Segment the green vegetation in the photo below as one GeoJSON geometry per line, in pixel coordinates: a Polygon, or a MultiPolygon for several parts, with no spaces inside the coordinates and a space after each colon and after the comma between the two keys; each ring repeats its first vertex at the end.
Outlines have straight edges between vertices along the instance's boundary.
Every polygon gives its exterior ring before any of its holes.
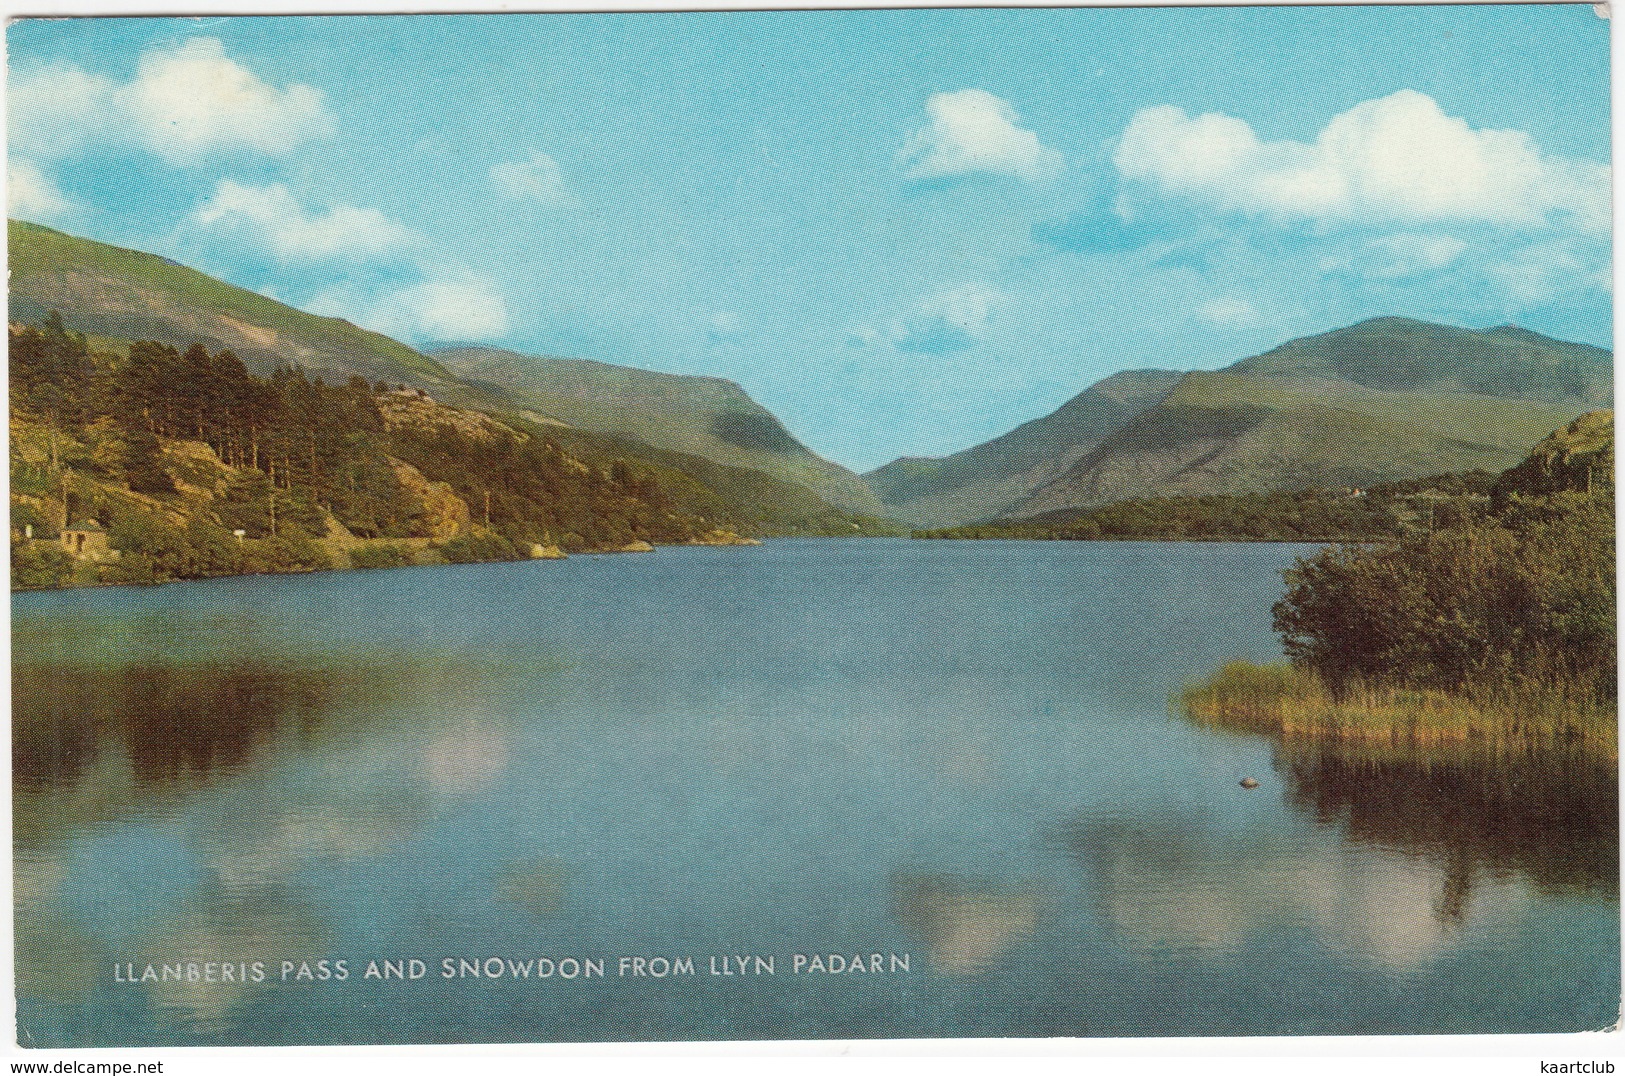
{"type": "Polygon", "coordinates": [[[1189,373],[1154,403],[1094,444],[1052,454],[1052,465],[1030,471],[1025,489],[1000,491],[1006,504],[951,521],[964,524],[996,513],[1025,520],[1063,510],[1082,511],[1133,498],[1262,494],[1312,488],[1364,487],[1444,472],[1501,471],[1517,463],[1535,441],[1588,407],[1603,405],[1611,396],[1612,362],[1609,352],[1509,328],[1481,332],[1390,317],[1299,340],[1218,371],[1189,373]]]}
{"type": "Polygon", "coordinates": [[[1588,690],[1567,683],[1547,684],[1525,676],[1514,686],[1471,681],[1454,691],[1406,686],[1387,680],[1345,680],[1336,691],[1312,668],[1284,663],[1261,665],[1238,661],[1227,663],[1210,678],[1189,686],[1180,695],[1181,710],[1201,724],[1279,736],[1288,741],[1350,741],[1399,748],[1461,746],[1476,754],[1518,754],[1532,749],[1577,748],[1611,757],[1616,750],[1615,707],[1588,690]]]}
{"type": "Polygon", "coordinates": [[[498,348],[472,347],[441,350],[435,357],[476,386],[501,395],[507,409],[540,422],[640,441],[659,450],[700,457],[727,467],[752,469],[812,492],[838,509],[877,517],[886,511],[861,478],[813,453],[792,436],[777,419],[736,384],[720,378],[667,374],[582,359],[526,355],[498,348]]]}
{"type": "Polygon", "coordinates": [[[1607,351],[1586,345],[1559,341],[1510,325],[1477,332],[1392,316],[1365,321],[1341,330],[1295,340],[1230,368],[1240,373],[1316,377],[1333,377],[1381,390],[1413,391],[1420,388],[1595,406],[1608,402],[1612,392],[1611,356],[1607,351]]]}
{"type": "Polygon", "coordinates": [[[1090,511],[1064,511],[1038,518],[914,532],[916,539],[1124,540],[1325,542],[1367,542],[1399,538],[1484,514],[1495,477],[1482,470],[1381,484],[1362,491],[1314,489],[1255,495],[1160,498],[1120,502],[1090,511]]]}
{"type": "Polygon", "coordinates": [[[1291,664],[1268,668],[1234,662],[1183,695],[1185,710],[1198,720],[1275,732],[1287,737],[1370,738],[1416,743],[1474,741],[1508,751],[1568,744],[1611,754],[1616,751],[1617,653],[1612,414],[1594,411],[1544,440],[1526,462],[1504,473],[1491,489],[1491,507],[1483,517],[1463,519],[1426,534],[1375,545],[1332,547],[1299,561],[1286,573],[1287,591],[1273,612],[1291,664]]]}
{"type": "Polygon", "coordinates": [[[896,460],[863,476],[883,502],[911,518],[929,525],[992,517],[1012,507],[1165,396],[1183,375],[1163,370],[1132,370],[1119,372],[1089,387],[1052,413],[1029,422],[993,440],[940,459],[906,458],[896,460]]]}
{"type": "Polygon", "coordinates": [[[436,361],[391,338],[359,328],[343,319],[319,317],[223,282],[159,256],[90,241],[27,222],[10,220],[8,224],[10,316],[13,321],[39,322],[53,309],[68,311],[71,328],[118,342],[148,339],[183,348],[201,340],[232,349],[251,366],[266,372],[275,366],[296,362],[309,371],[429,385],[454,382],[454,378],[436,361]]]}
{"type": "MultiPolygon", "coordinates": [[[[53,314],[41,327],[13,327],[11,349],[13,584],[22,588],[78,583],[143,583],[244,573],[310,571],[341,565],[378,568],[425,561],[516,560],[538,543],[576,552],[618,548],[632,542],[675,543],[728,540],[727,512],[703,517],[687,509],[697,483],[683,473],[610,454],[602,442],[590,459],[581,459],[545,437],[354,376],[337,387],[290,367],[256,378],[234,353],[137,340],[124,354],[97,351],[53,314]],[[61,528],[83,524],[99,530],[89,555],[73,556],[54,540],[61,528]],[[683,488],[673,495],[661,476],[683,488]]],[[[726,497],[707,489],[707,507],[726,507],[726,497]]]]}

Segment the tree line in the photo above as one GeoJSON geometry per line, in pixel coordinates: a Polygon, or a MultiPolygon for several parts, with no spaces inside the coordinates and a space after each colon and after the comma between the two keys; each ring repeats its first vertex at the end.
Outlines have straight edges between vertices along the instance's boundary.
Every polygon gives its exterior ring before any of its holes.
{"type": "MultiPolygon", "coordinates": [[[[397,475],[400,460],[415,466],[429,482],[446,482],[469,506],[473,525],[439,547],[445,560],[488,560],[520,557],[537,541],[575,551],[607,548],[638,540],[654,543],[689,541],[714,526],[681,509],[649,468],[622,458],[584,463],[549,440],[498,427],[490,437],[477,437],[447,425],[388,425],[377,402],[390,388],[357,376],[333,385],[290,364],[258,377],[231,351],[136,340],[122,353],[95,350],[54,312],[41,324],[11,329],[10,403],[15,426],[35,430],[42,450],[31,463],[13,450],[12,467],[14,533],[26,524],[47,538],[65,521],[34,506],[55,502],[70,523],[95,521],[107,529],[120,556],[111,581],[147,581],[260,571],[293,571],[328,566],[320,546],[330,517],[361,539],[428,538],[436,532],[429,508],[397,475]],[[218,463],[165,451],[183,441],[207,445],[218,463]],[[114,496],[122,488],[141,497],[114,496]]],[[[19,550],[14,537],[14,573],[19,585],[62,585],[73,569],[36,542],[19,550]]]]}
{"type": "Polygon", "coordinates": [[[1029,520],[1003,520],[950,528],[916,531],[913,537],[931,539],[1273,541],[1277,542],[1382,541],[1449,524],[1483,512],[1496,477],[1480,470],[1375,485],[1365,489],[1309,489],[1238,495],[1188,496],[1127,500],[1080,512],[1071,510],[1029,520]]]}

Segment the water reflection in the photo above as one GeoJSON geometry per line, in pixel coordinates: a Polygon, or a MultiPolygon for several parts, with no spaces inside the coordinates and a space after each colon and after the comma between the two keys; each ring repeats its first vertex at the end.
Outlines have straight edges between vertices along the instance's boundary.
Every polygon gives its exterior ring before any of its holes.
{"type": "Polygon", "coordinates": [[[1061,829],[1061,843],[1086,866],[1097,901],[1116,932],[1136,946],[1198,952],[1236,951],[1261,931],[1295,923],[1308,926],[1325,947],[1396,970],[1420,966],[1457,946],[1465,931],[1514,922],[1542,891],[1561,890],[1608,898],[1617,896],[1618,815],[1614,761],[1579,755],[1517,756],[1478,754],[1468,750],[1290,742],[1276,743],[1274,767],[1284,780],[1286,801],[1323,827],[1335,827],[1345,838],[1332,845],[1276,827],[1221,828],[1190,816],[1079,819],[1061,829]]]}
{"type": "Polygon", "coordinates": [[[1452,882],[1442,905],[1446,910],[1464,903],[1476,877],[1517,872],[1544,889],[1617,894],[1619,818],[1617,762],[1587,753],[1486,754],[1465,750],[1374,748],[1356,744],[1307,744],[1288,741],[1276,744],[1275,768],[1286,780],[1289,801],[1322,821],[1342,823],[1353,840],[1421,853],[1448,870],[1452,882]]]}
{"type": "Polygon", "coordinates": [[[1034,934],[1045,901],[1039,889],[1030,885],[1005,886],[946,874],[898,874],[891,882],[893,911],[898,922],[925,941],[933,964],[941,972],[966,975],[982,972],[993,966],[1004,952],[1034,934]]]}
{"type": "Polygon", "coordinates": [[[1414,856],[1315,841],[1295,841],[1275,831],[1229,832],[1206,827],[1198,820],[1167,818],[1154,822],[1080,822],[1064,829],[1064,846],[1086,866],[1102,916],[1131,947],[1194,955],[1234,953],[1262,934],[1295,926],[1308,928],[1324,947],[1396,971],[1419,967],[1453,948],[1468,917],[1479,923],[1513,922],[1532,900],[1527,885],[1516,878],[1486,878],[1469,895],[1455,890],[1455,878],[1446,866],[1414,856]]]}
{"type": "Polygon", "coordinates": [[[317,911],[290,888],[280,887],[250,891],[211,887],[194,894],[177,910],[141,933],[145,943],[132,954],[120,954],[139,980],[147,964],[158,966],[224,962],[236,965],[229,980],[220,974],[170,978],[145,985],[150,1004],[160,1017],[201,1030],[224,1021],[233,1007],[263,990],[277,988],[283,963],[311,963],[325,955],[330,934],[317,911]],[[253,981],[253,964],[263,964],[263,980],[253,981]]]}
{"type": "MultiPolygon", "coordinates": [[[[74,650],[58,632],[22,630],[13,651],[14,889],[19,995],[71,1005],[126,1004],[141,997],[156,1021],[208,1039],[266,985],[240,976],[138,980],[145,963],[263,962],[268,969],[324,957],[336,934],[305,880],[313,867],[387,854],[423,833],[449,806],[488,789],[506,772],[513,746],[514,699],[553,678],[561,664],[532,656],[506,660],[455,655],[362,653],[339,658],[246,644],[239,625],[188,624],[185,632],[115,622],[74,650]],[[114,979],[114,965],[134,966],[138,982],[127,986],[114,979]]],[[[557,904],[563,869],[532,864],[528,874],[510,883],[511,897],[536,915],[557,904]]]]}
{"type": "Polygon", "coordinates": [[[286,727],[291,734],[309,733],[311,723],[332,709],[335,695],[355,686],[354,679],[334,670],[273,666],[263,661],[201,662],[182,665],[140,664],[119,668],[79,665],[15,663],[13,667],[13,779],[24,786],[70,784],[81,778],[104,752],[117,748],[129,760],[134,780],[141,786],[194,784],[220,772],[244,769],[286,727]]]}
{"type": "Polygon", "coordinates": [[[550,858],[517,860],[507,865],[499,874],[495,891],[499,899],[519,907],[534,917],[553,916],[563,909],[565,893],[565,869],[560,861],[550,858]]]}

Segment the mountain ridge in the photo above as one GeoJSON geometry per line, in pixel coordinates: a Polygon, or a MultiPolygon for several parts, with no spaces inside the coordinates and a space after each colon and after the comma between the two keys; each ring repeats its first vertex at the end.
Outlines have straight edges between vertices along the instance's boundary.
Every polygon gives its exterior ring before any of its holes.
{"type": "Polygon", "coordinates": [[[510,349],[484,346],[435,349],[435,358],[465,380],[496,386],[509,398],[542,418],[610,435],[635,437],[657,448],[697,455],[727,466],[746,467],[807,487],[838,508],[873,515],[886,514],[863,478],[812,451],[790,433],[776,415],[752,398],[738,383],[722,377],[665,373],[591,359],[528,354],[510,349]]]}
{"type": "Polygon", "coordinates": [[[1360,485],[1415,478],[1445,470],[1502,469],[1519,461],[1535,439],[1584,411],[1612,402],[1612,355],[1601,347],[1563,341],[1511,324],[1477,331],[1391,315],[1292,340],[1214,371],[1139,371],[1143,375],[1172,378],[1164,392],[1142,394],[1114,416],[1101,406],[1124,371],[1094,384],[1053,412],[987,442],[938,459],[901,458],[866,475],[883,500],[929,525],[952,525],[994,518],[1023,518],[1149,496],[1250,494],[1321,485],[1360,485]],[[1013,468],[1004,449],[1026,431],[1041,431],[1049,458],[1013,468]],[[1101,422],[1071,425],[1066,414],[1095,405],[1101,422]]]}
{"type": "Polygon", "coordinates": [[[1163,399],[1117,431],[1055,480],[1035,490],[1007,515],[1020,518],[1146,496],[1248,494],[1317,486],[1361,486],[1445,471],[1502,470],[1521,461],[1533,443],[1577,414],[1612,402],[1612,355],[1603,349],[1557,340],[1519,327],[1473,330],[1390,316],[1294,340],[1216,371],[1187,373],[1163,399]]]}

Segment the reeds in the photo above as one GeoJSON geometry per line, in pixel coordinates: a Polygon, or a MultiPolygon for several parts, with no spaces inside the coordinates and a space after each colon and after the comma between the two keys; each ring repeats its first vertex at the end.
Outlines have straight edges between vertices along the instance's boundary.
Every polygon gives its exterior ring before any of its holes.
{"type": "Polygon", "coordinates": [[[1179,707],[1191,720],[1214,727],[1273,734],[1289,741],[1356,741],[1407,747],[1461,745],[1486,753],[1515,753],[1558,748],[1617,759],[1618,748],[1616,703],[1601,698],[1589,687],[1561,677],[1472,685],[1450,692],[1370,682],[1344,683],[1335,690],[1313,671],[1284,663],[1264,665],[1232,660],[1206,680],[1188,685],[1178,696],[1179,707]]]}

